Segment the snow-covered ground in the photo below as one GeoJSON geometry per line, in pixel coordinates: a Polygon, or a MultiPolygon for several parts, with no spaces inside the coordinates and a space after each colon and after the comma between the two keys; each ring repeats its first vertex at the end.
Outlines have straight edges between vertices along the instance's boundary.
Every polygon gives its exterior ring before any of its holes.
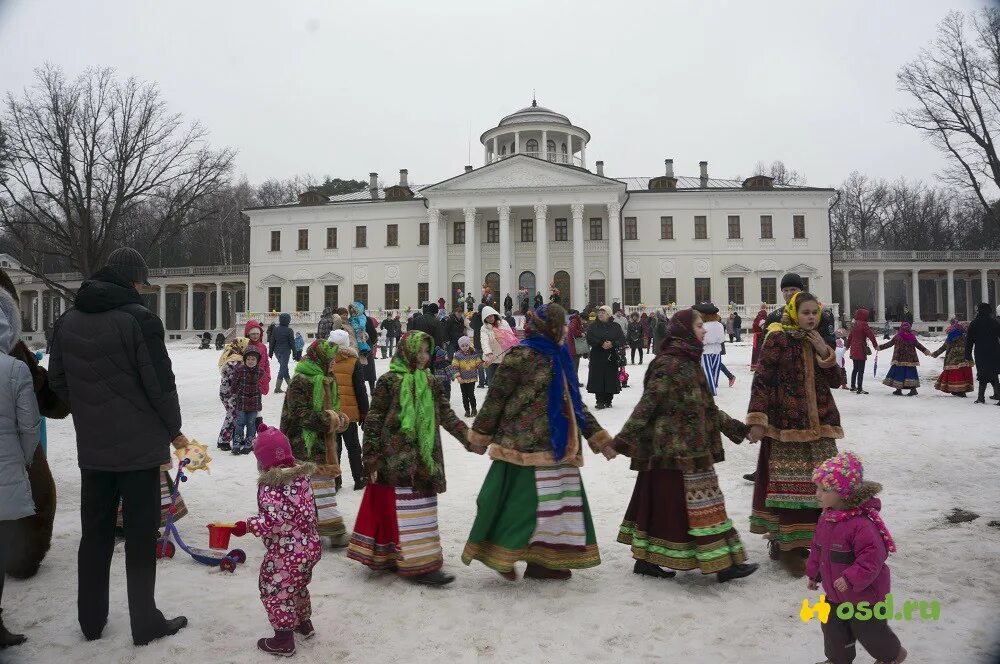
{"type": "MultiPolygon", "coordinates": [[[[768,559],[763,541],[747,532],[752,486],[740,477],[755,467],[757,446],[727,444],[727,461],[717,467],[731,517],[740,528],[751,559],[762,564],[755,576],[723,585],[696,573],[681,573],[675,580],[653,580],[632,575],[629,549],[614,540],[636,476],[622,456],[611,463],[592,455],[583,471],[604,562],[597,568],[576,572],[570,582],[505,581],[484,566],[463,567],[459,557],[475,513],[475,498],[490,461],[468,453],[445,434],[449,490],[440,499],[440,525],[447,566],[458,578],[446,589],[428,589],[387,574],[372,573],[339,551],[325,551],[310,587],[318,636],[297,646],[300,661],[533,661],[815,662],[824,659],[819,623],[802,623],[798,616],[803,597],[817,598],[768,559]]],[[[994,662],[1000,628],[1000,528],[986,525],[1000,515],[1000,407],[947,396],[932,390],[942,360],[922,359],[923,388],[917,398],[896,397],[867,371],[868,397],[844,391],[836,394],[847,437],[839,445],[861,453],[869,478],[885,484],[883,515],[900,549],[890,557],[895,598],[939,601],[941,617],[935,622],[898,622],[893,625],[915,662],[994,662]],[[983,515],[971,523],[950,524],[943,517],[957,506],[983,515]]],[[[139,649],[132,646],[128,627],[123,546],[118,543],[112,571],[111,614],[102,641],[84,643],[76,621],[76,553],[79,536],[79,476],[71,422],[49,422],[49,455],[60,494],[53,546],[38,576],[26,582],[8,580],[3,603],[5,622],[31,639],[23,647],[0,653],[0,662],[272,662],[253,645],[270,630],[258,598],[257,573],[263,550],[258,541],[234,541],[247,550],[250,559],[232,575],[199,565],[181,553],[158,564],[158,604],[168,616],[186,614],[191,625],[178,635],[139,649]]],[[[255,510],[255,466],[253,458],[218,453],[209,474],[197,473],[182,487],[190,514],[179,523],[183,538],[199,546],[207,544],[206,522],[244,518],[255,510]]],[[[187,435],[213,445],[221,422],[216,351],[171,347],[187,435]]],[[[724,360],[738,378],[735,388],[720,387],[719,406],[737,418],[746,413],[750,382],[747,345],[733,345],[724,360]]],[[[629,367],[631,385],[597,418],[615,434],[640,396],[644,367],[629,367]]],[[[348,478],[339,500],[350,529],[361,498],[348,478]]],[[[271,395],[263,400],[266,421],[278,423],[282,397],[271,395]]],[[[889,354],[882,352],[879,379],[889,367],[889,354]]],[[[456,387],[451,403],[461,413],[461,396],[456,387]]]]}

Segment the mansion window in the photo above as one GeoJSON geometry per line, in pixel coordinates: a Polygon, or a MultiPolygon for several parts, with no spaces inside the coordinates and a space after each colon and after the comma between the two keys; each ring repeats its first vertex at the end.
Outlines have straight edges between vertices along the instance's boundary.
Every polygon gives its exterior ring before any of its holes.
{"type": "Polygon", "coordinates": [[[521,219],[521,242],[534,242],[534,219],[521,219]]]}
{"type": "Polygon", "coordinates": [[[729,303],[742,305],[744,303],[744,279],[741,277],[730,277],[728,280],[728,289],[729,303]]]}
{"type": "Polygon", "coordinates": [[[677,300],[676,278],[660,278],[660,303],[662,306],[666,306],[676,302],[677,300]]]}
{"type": "Polygon", "coordinates": [[[535,139],[529,139],[526,144],[526,150],[529,154],[534,153],[537,157],[538,149],[538,141],[535,139]]]}
{"type": "Polygon", "coordinates": [[[673,222],[673,216],[664,216],[660,218],[660,235],[661,239],[674,239],[673,222]]]}
{"type": "Polygon", "coordinates": [[[282,308],[281,303],[281,287],[268,287],[268,311],[281,311],[282,308]]]}
{"type": "Polygon", "coordinates": [[[777,279],[774,277],[767,277],[760,280],[761,300],[763,303],[770,304],[777,304],[777,279]]]}
{"type": "Polygon", "coordinates": [[[730,215],[728,218],[728,239],[741,239],[740,216],[736,215],[730,215]]]}
{"type": "Polygon", "coordinates": [[[308,250],[308,229],[298,229],[298,250],[302,251],[304,250],[308,250]]]}
{"type": "Polygon", "coordinates": [[[773,219],[771,215],[760,215],[760,239],[773,239],[773,219]]]}
{"type": "Polygon", "coordinates": [[[711,278],[695,278],[695,303],[711,302],[711,278]]]}
{"type": "Polygon", "coordinates": [[[387,234],[386,245],[390,247],[394,247],[398,246],[398,224],[387,224],[387,234]]]}
{"type": "Polygon", "coordinates": [[[461,222],[455,222],[453,229],[453,244],[465,244],[465,221],[461,222]]]}
{"type": "Polygon", "coordinates": [[[309,311],[309,286],[296,286],[296,312],[309,311]]]}
{"type": "Polygon", "coordinates": [[[624,240],[637,240],[637,217],[624,217],[624,240]]]}
{"type": "Polygon", "coordinates": [[[805,215],[793,215],[793,238],[798,239],[806,239],[805,220],[805,215]]]}
{"type": "Polygon", "coordinates": [[[368,301],[368,284],[354,284],[354,301],[363,303],[367,305],[368,301]]]}
{"type": "MultiPolygon", "coordinates": [[[[695,235],[694,239],[708,239],[707,230],[707,216],[695,216],[694,219],[695,235]]],[[[701,303],[701,300],[697,301],[701,303]]]]}
{"type": "Polygon", "coordinates": [[[589,304],[597,305],[601,305],[605,304],[605,279],[589,279],[589,304]]]}
{"type": "Polygon", "coordinates": [[[500,235],[500,229],[499,220],[487,220],[487,243],[499,243],[500,235]]]}
{"type": "Polygon", "coordinates": [[[590,218],[590,240],[603,240],[603,231],[602,218],[597,217],[595,218],[590,218]]]}
{"type": "Polygon", "coordinates": [[[546,146],[547,156],[548,159],[553,159],[555,155],[556,147],[555,141],[551,140],[547,140],[546,146]]]}
{"type": "Polygon", "coordinates": [[[385,292],[384,307],[387,309],[399,309],[399,285],[397,282],[392,284],[385,284],[385,292]]]}
{"type": "Polygon", "coordinates": [[[338,309],[339,305],[339,289],[338,285],[324,285],[324,308],[338,309]]]}
{"type": "Polygon", "coordinates": [[[555,218],[555,241],[568,241],[568,220],[564,218],[555,218]]]}
{"type": "Polygon", "coordinates": [[[429,297],[429,282],[419,282],[417,285],[417,301],[421,304],[428,301],[429,297]]]}
{"type": "Polygon", "coordinates": [[[419,246],[425,246],[429,245],[429,223],[425,222],[419,224],[419,246]]]}
{"type": "MultiPolygon", "coordinates": [[[[361,248],[367,247],[367,237],[366,226],[356,226],[356,247],[361,248]]],[[[367,302],[364,299],[363,302],[367,302]]]]}
{"type": "Polygon", "coordinates": [[[337,227],[330,227],[326,229],[326,249],[337,249],[337,227]]]}
{"type": "Polygon", "coordinates": [[[270,251],[275,252],[280,251],[280,237],[281,233],[278,229],[270,232],[270,251]]]}
{"type": "Polygon", "coordinates": [[[629,306],[637,306],[641,300],[641,279],[623,279],[623,297],[624,305],[629,306]]]}

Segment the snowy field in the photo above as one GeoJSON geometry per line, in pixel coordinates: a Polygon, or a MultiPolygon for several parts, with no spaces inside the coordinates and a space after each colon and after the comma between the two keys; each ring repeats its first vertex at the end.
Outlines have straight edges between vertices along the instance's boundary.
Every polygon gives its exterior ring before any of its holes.
{"type": "MultiPolygon", "coordinates": [[[[739,525],[750,559],[762,567],[750,578],[721,585],[696,573],[681,573],[672,581],[633,576],[629,549],[614,540],[635,479],[624,456],[610,462],[592,454],[583,470],[603,561],[597,568],[575,572],[571,582],[506,581],[482,565],[462,566],[459,557],[474,517],[476,495],[490,460],[465,452],[455,440],[444,435],[449,490],[440,498],[440,524],[447,569],[458,577],[447,589],[425,588],[387,574],[374,573],[346,558],[344,550],[324,552],[311,585],[317,637],[297,644],[299,662],[434,661],[457,662],[682,661],[690,662],[809,663],[824,660],[819,623],[802,623],[797,615],[807,591],[804,580],[792,580],[767,559],[765,542],[748,532],[752,486],[740,477],[755,467],[757,445],[727,443],[727,460],[717,468],[731,518],[739,525]]],[[[862,454],[868,478],[885,484],[883,516],[900,549],[890,559],[895,599],[938,600],[941,617],[935,622],[898,622],[893,625],[915,664],[995,662],[1000,621],[1000,527],[987,525],[1000,517],[1000,407],[943,395],[932,388],[942,360],[922,358],[923,387],[916,398],[893,397],[880,382],[889,366],[889,353],[882,352],[878,380],[866,375],[868,396],[836,392],[846,437],[839,445],[862,454]],[[982,515],[971,523],[951,524],[944,517],[956,506],[982,515]]],[[[195,563],[184,554],[159,562],[157,599],[166,616],[187,615],[191,624],[178,635],[142,648],[133,648],[128,627],[123,544],[118,543],[112,571],[111,614],[102,641],[84,642],[76,620],[76,554],[79,535],[79,475],[71,421],[49,422],[49,455],[60,494],[53,545],[38,576],[26,582],[8,580],[4,600],[6,623],[29,637],[28,644],[0,654],[0,662],[244,662],[274,661],[255,649],[256,639],[271,632],[258,598],[257,571],[264,551],[258,540],[233,540],[248,551],[248,562],[231,575],[195,563]]],[[[197,473],[182,488],[190,514],[178,523],[183,537],[198,547],[207,545],[207,522],[240,520],[255,512],[255,458],[218,453],[209,474],[197,473]]],[[[222,415],[218,392],[217,352],[171,346],[187,436],[214,445],[222,415]]],[[[749,394],[748,345],[730,346],[725,361],[738,378],[735,388],[720,387],[719,406],[735,418],[745,415],[749,394]]],[[[644,368],[629,366],[632,385],[616,398],[613,409],[595,412],[607,429],[616,434],[640,395],[644,368]]],[[[361,498],[348,477],[339,501],[350,531],[361,498]]],[[[278,424],[282,398],[271,394],[263,399],[266,422],[278,424]]],[[[462,413],[458,387],[452,390],[452,407],[462,413]]],[[[859,650],[858,663],[873,661],[859,650]]]]}

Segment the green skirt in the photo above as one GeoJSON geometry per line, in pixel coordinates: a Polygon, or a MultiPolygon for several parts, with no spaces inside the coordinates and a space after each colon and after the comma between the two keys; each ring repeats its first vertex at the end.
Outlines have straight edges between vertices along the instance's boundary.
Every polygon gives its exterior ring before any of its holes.
{"type": "Polygon", "coordinates": [[[569,465],[543,467],[521,466],[494,460],[477,498],[477,516],[461,558],[467,566],[475,559],[500,572],[510,572],[518,560],[557,570],[589,568],[601,564],[594,529],[579,469],[569,465]]]}

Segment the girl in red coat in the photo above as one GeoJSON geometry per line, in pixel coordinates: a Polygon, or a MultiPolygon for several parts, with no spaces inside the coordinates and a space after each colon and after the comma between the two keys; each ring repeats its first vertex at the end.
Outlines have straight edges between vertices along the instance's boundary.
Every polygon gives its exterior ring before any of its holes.
{"type": "Polygon", "coordinates": [[[853,364],[851,379],[851,391],[861,394],[868,394],[863,388],[864,373],[867,357],[871,352],[868,348],[867,344],[869,340],[874,348],[878,347],[877,337],[868,325],[869,313],[867,309],[857,309],[855,316],[855,321],[848,336],[847,344],[849,356],[853,364]]]}
{"type": "Polygon", "coordinates": [[[756,371],[758,363],[759,354],[763,341],[765,333],[765,324],[768,313],[766,304],[762,303],[760,310],[753,321],[751,330],[753,334],[751,363],[750,367],[751,371],[756,371]]]}
{"type": "Polygon", "coordinates": [[[262,373],[260,379],[260,391],[263,396],[269,394],[269,386],[271,375],[269,360],[268,349],[266,345],[262,342],[263,333],[263,329],[260,323],[256,320],[248,320],[244,329],[244,336],[250,340],[250,345],[254,345],[261,354],[262,359],[260,366],[262,373]]]}

